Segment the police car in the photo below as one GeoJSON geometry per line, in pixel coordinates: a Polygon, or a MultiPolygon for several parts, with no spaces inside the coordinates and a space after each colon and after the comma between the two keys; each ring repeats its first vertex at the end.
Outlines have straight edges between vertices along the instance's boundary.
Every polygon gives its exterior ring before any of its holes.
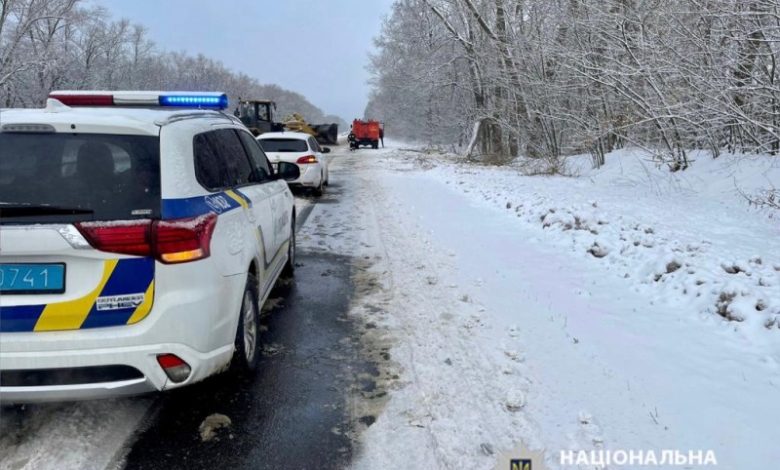
{"type": "Polygon", "coordinates": [[[250,373],[256,368],[259,354],[259,310],[279,276],[294,270],[296,208],[285,180],[299,177],[297,165],[280,163],[276,173],[252,134],[234,117],[221,111],[227,107],[227,96],[221,93],[87,92],[51,92],[45,109],[1,111],[0,117],[0,402],[11,403],[81,399],[134,394],[186,386],[228,368],[250,373]]]}

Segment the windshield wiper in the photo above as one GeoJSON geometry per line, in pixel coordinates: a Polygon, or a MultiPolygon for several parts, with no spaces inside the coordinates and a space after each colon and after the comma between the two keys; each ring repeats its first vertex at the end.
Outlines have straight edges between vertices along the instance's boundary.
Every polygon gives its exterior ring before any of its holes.
{"type": "Polygon", "coordinates": [[[49,205],[42,204],[38,205],[33,204],[13,203],[8,203],[0,202],[0,217],[18,217],[48,215],[66,215],[93,214],[95,210],[76,207],[72,207],[49,205]]]}

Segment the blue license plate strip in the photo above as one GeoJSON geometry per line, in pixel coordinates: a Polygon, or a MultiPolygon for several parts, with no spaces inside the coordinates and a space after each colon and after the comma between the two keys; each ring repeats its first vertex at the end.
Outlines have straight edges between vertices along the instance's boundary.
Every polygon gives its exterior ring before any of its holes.
{"type": "Polygon", "coordinates": [[[1,263],[0,268],[0,293],[7,295],[16,294],[55,294],[65,292],[65,263],[1,263]]]}

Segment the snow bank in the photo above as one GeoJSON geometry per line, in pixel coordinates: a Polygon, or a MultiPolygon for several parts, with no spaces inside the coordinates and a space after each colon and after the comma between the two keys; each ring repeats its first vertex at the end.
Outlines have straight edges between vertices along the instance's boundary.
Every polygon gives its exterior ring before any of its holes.
{"type": "Polygon", "coordinates": [[[752,157],[727,155],[714,159],[703,154],[695,154],[693,167],[685,172],[672,173],[657,166],[639,151],[620,151],[608,155],[606,166],[592,170],[587,156],[571,157],[567,167],[579,177],[525,177],[514,169],[456,165],[437,160],[438,166],[430,173],[470,195],[476,201],[509,211],[525,222],[541,229],[546,240],[571,251],[576,256],[589,257],[613,275],[631,280],[631,288],[646,295],[653,302],[662,302],[682,312],[699,312],[715,316],[753,340],[771,332],[780,334],[780,226],[776,211],[751,208],[743,194],[751,194],[780,181],[780,159],[772,157],[752,157]]]}

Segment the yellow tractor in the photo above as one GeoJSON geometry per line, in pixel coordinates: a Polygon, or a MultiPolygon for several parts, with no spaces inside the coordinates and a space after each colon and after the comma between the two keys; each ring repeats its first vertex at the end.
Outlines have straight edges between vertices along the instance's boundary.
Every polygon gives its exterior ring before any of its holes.
{"type": "Polygon", "coordinates": [[[284,130],[284,125],[274,121],[274,114],[276,110],[276,102],[269,100],[241,100],[239,97],[239,104],[234,113],[255,136],[268,132],[278,132],[284,130]]]}
{"type": "Polygon", "coordinates": [[[294,113],[286,118],[281,122],[275,122],[274,117],[276,109],[276,103],[271,100],[243,100],[239,97],[239,103],[234,113],[255,136],[269,132],[280,132],[284,130],[307,133],[313,136],[322,144],[336,145],[338,137],[338,125],[334,123],[330,124],[309,124],[299,113],[294,113]]]}
{"type": "Polygon", "coordinates": [[[336,145],[338,142],[338,125],[334,123],[328,124],[308,124],[303,117],[296,112],[285,118],[283,122],[285,128],[291,131],[307,133],[315,137],[319,143],[324,144],[336,145]]]}

